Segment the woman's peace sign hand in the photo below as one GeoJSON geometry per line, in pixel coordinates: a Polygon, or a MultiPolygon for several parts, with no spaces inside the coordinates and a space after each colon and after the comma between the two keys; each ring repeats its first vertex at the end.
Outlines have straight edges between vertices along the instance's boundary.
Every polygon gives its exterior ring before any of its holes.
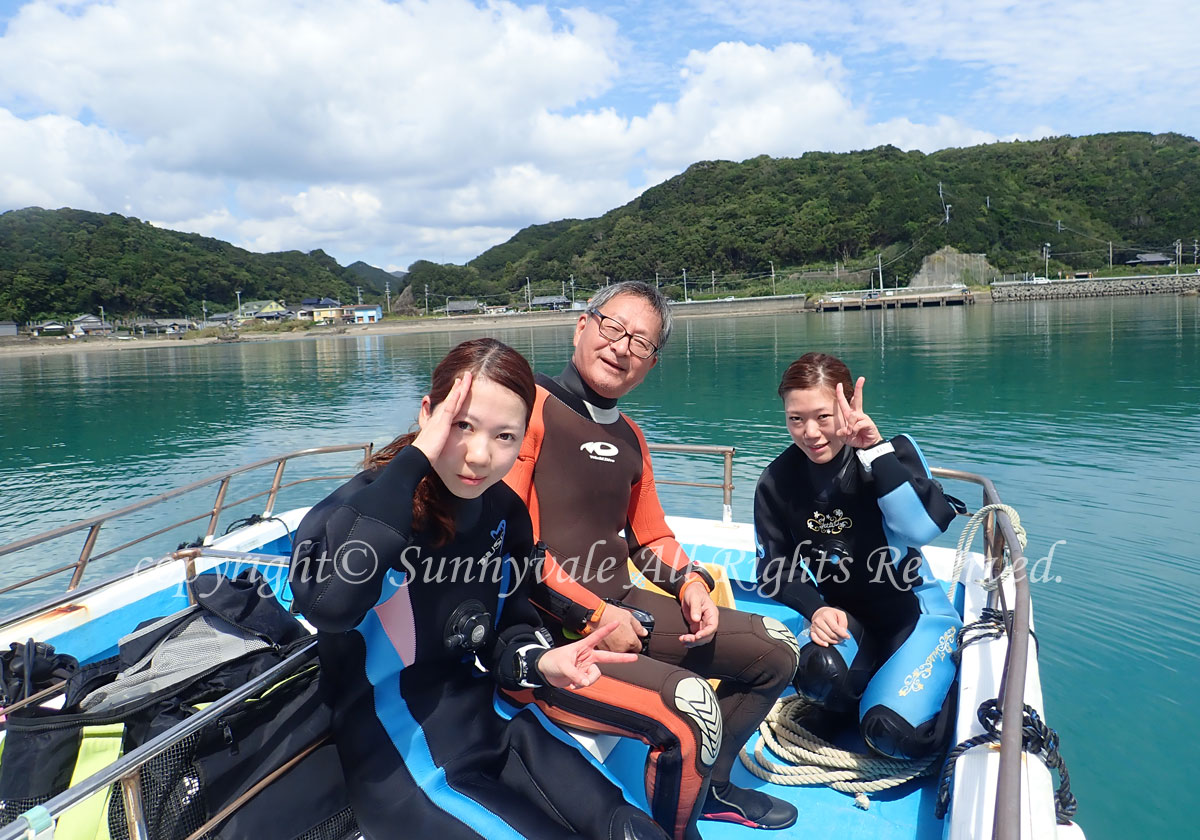
{"type": "Polygon", "coordinates": [[[456,380],[444,400],[437,406],[431,410],[428,395],[423,399],[418,421],[421,430],[412,444],[422,451],[431,462],[435,461],[441,453],[449,437],[453,422],[466,400],[471,388],[472,376],[471,372],[464,372],[462,376],[456,380]]]}
{"type": "Polygon", "coordinates": [[[876,426],[869,416],[863,412],[863,395],[866,377],[859,377],[856,383],[854,396],[852,402],[847,401],[842,384],[836,384],[836,398],[840,414],[840,424],[835,433],[845,444],[858,449],[869,447],[881,442],[882,438],[876,426]]]}
{"type": "Polygon", "coordinates": [[[587,687],[594,683],[601,675],[599,664],[608,663],[632,662],[637,660],[637,654],[613,652],[596,647],[600,642],[618,627],[618,622],[614,621],[599,628],[579,641],[549,650],[539,658],[537,668],[546,682],[556,687],[575,689],[587,687]]]}

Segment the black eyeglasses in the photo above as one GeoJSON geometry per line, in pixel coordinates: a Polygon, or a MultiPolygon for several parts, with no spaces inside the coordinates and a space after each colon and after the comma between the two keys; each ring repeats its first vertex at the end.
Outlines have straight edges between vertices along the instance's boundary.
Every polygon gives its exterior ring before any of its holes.
{"type": "Polygon", "coordinates": [[[611,342],[615,343],[629,336],[629,350],[635,356],[641,359],[649,359],[659,350],[658,346],[643,336],[631,333],[617,320],[601,313],[595,309],[589,309],[588,314],[596,317],[598,321],[598,328],[602,337],[611,342]]]}

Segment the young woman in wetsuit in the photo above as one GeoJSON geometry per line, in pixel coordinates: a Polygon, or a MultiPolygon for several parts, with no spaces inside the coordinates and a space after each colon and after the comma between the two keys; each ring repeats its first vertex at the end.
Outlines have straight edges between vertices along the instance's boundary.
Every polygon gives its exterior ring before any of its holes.
{"type": "Polygon", "coordinates": [[[290,577],[296,604],[318,631],[321,663],[334,710],[334,733],[358,824],[367,838],[436,837],[440,840],[515,838],[666,838],[665,833],[608,782],[571,739],[550,732],[530,709],[507,719],[496,712],[493,697],[496,683],[514,690],[542,685],[585,686],[599,678],[598,664],[637,658],[596,648],[615,623],[574,644],[551,649],[528,597],[539,571],[532,567],[532,528],[525,506],[501,480],[516,459],[534,401],[535,385],[529,365],[519,353],[491,338],[458,344],[435,369],[430,393],[421,400],[419,432],[403,435],[369,459],[365,470],[313,508],[298,527],[290,577]]]}
{"type": "Polygon", "coordinates": [[[961,622],[927,565],[920,548],[947,528],[955,514],[915,443],[905,434],[885,441],[863,408],[865,379],[852,380],[846,364],[831,355],[810,352],[788,366],[778,390],[793,443],[764,470],[755,493],[755,526],[759,549],[758,580],[765,594],[798,611],[808,623],[809,641],[802,648],[794,687],[809,700],[837,712],[857,709],[862,736],[874,750],[894,757],[919,757],[941,748],[953,715],[955,666],[951,656],[961,622]]]}

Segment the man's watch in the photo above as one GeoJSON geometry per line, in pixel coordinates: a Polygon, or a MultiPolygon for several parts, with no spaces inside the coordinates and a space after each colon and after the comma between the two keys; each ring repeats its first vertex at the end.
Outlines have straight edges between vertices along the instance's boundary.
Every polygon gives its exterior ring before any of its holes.
{"type": "Polygon", "coordinates": [[[710,594],[715,590],[716,584],[715,580],[705,567],[698,562],[692,561],[686,570],[685,577],[695,574],[699,576],[706,586],[710,594]]]}

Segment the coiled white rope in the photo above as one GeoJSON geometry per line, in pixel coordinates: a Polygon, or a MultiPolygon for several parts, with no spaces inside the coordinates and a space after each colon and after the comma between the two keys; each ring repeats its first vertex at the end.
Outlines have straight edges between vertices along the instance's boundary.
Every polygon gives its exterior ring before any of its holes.
{"type": "MultiPolygon", "coordinates": [[[[991,512],[1003,512],[1008,516],[1022,549],[1027,545],[1027,533],[1020,523],[1020,517],[1016,510],[1010,506],[1000,503],[993,503],[981,507],[971,516],[958,541],[948,597],[953,605],[957,588],[970,546],[976,534],[991,512]]],[[[994,590],[1013,574],[1011,556],[1007,546],[1004,553],[1004,568],[997,578],[980,579],[975,582],[988,591],[994,590]]]]}
{"type": "Polygon", "coordinates": [[[809,703],[798,694],[779,700],[759,728],[760,736],[752,753],[745,747],[740,754],[741,763],[752,773],[763,780],[783,785],[826,785],[841,792],[853,795],[857,806],[865,810],[869,808],[867,793],[889,789],[916,778],[936,773],[940,755],[914,760],[893,759],[869,753],[862,754],[840,749],[825,741],[803,727],[799,721],[809,703]],[[766,755],[767,748],[786,763],[773,760],[766,755]]]}

